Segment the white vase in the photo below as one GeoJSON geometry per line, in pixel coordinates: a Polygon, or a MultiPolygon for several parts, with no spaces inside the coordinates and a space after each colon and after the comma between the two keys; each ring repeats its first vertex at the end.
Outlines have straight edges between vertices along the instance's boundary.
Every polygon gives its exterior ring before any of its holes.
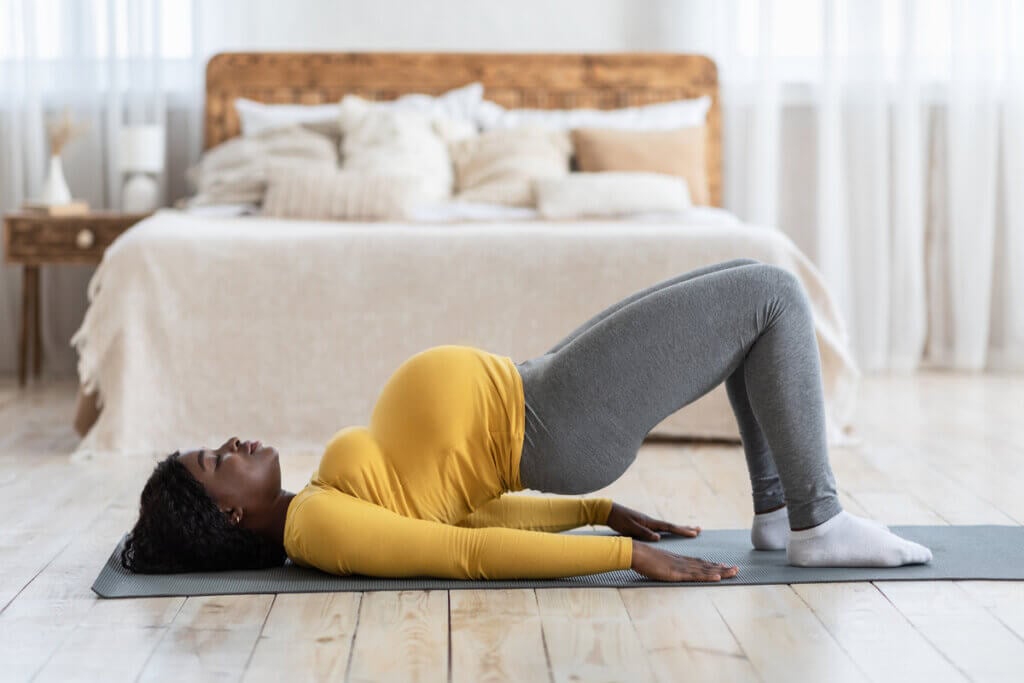
{"type": "Polygon", "coordinates": [[[43,185],[39,200],[42,204],[55,205],[68,204],[73,200],[63,172],[61,159],[59,155],[51,155],[47,175],[43,185]]]}

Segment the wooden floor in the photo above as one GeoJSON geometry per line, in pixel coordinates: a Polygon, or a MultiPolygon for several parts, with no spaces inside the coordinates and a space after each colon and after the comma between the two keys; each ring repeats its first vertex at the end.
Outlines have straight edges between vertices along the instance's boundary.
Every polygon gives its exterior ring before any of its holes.
{"type": "MultiPolygon", "coordinates": [[[[71,463],[74,384],[51,381],[19,390],[12,379],[1,379],[0,392],[0,680],[149,680],[558,681],[897,681],[1024,681],[1024,582],[905,582],[614,589],[463,590],[99,600],[88,589],[119,536],[133,523],[140,489],[153,464],[125,458],[71,463]]],[[[890,524],[1024,524],[1024,376],[936,374],[864,378],[856,419],[863,445],[830,453],[845,508],[890,524]]],[[[738,446],[648,443],[626,475],[602,492],[631,507],[703,528],[748,527],[752,511],[742,455],[738,446]]],[[[285,487],[299,489],[315,466],[314,456],[283,457],[285,487]]]]}

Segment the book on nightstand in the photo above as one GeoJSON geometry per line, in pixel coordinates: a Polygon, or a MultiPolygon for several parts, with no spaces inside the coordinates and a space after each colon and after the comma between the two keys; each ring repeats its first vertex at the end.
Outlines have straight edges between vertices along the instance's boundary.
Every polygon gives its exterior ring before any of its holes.
{"type": "Polygon", "coordinates": [[[64,204],[49,204],[29,201],[23,204],[23,209],[28,212],[51,216],[65,216],[84,215],[89,213],[89,207],[88,202],[81,200],[74,200],[64,204]]]}

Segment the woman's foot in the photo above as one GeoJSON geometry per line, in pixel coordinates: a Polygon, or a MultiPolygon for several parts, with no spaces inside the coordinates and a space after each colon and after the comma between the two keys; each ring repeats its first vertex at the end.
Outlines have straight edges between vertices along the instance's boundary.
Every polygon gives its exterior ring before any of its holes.
{"type": "Polygon", "coordinates": [[[751,529],[751,541],[755,550],[781,550],[785,549],[790,532],[788,514],[788,509],[785,505],[769,512],[755,514],[751,529]]]}
{"type": "Polygon", "coordinates": [[[791,532],[786,547],[788,564],[809,567],[888,567],[927,563],[932,560],[932,553],[927,547],[897,536],[881,524],[849,513],[844,510],[818,526],[791,532]]]}
{"type": "MultiPolygon", "coordinates": [[[[767,512],[755,514],[751,529],[751,541],[755,550],[786,550],[790,530],[787,507],[783,505],[782,507],[767,512]]],[[[889,528],[881,522],[865,518],[860,518],[888,532],[889,528]]]]}

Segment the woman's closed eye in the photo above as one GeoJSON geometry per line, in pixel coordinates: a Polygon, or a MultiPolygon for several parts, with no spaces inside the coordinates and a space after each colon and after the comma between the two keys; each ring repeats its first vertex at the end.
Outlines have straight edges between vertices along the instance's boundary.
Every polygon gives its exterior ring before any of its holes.
{"type": "Polygon", "coordinates": [[[224,454],[218,451],[202,451],[199,456],[201,463],[205,464],[209,462],[208,454],[213,456],[213,462],[212,469],[214,470],[218,469],[224,454]]]}

